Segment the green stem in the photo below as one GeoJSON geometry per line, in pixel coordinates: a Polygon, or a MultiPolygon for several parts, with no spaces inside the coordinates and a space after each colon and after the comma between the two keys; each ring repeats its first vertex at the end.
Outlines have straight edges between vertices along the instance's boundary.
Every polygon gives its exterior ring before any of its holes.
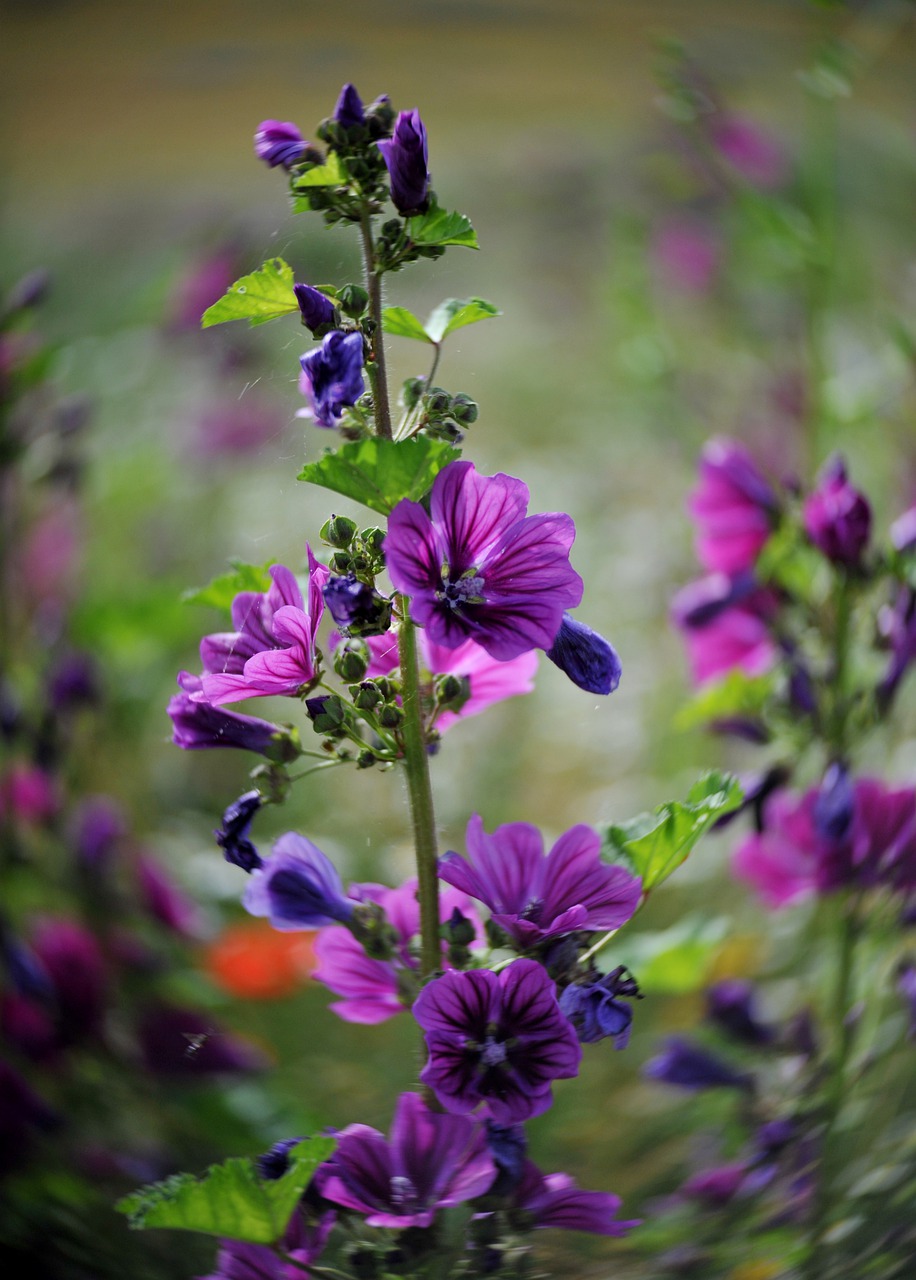
{"type": "Polygon", "coordinates": [[[844,570],[839,568],[835,591],[833,690],[833,697],[827,737],[828,746],[834,758],[838,761],[844,760],[847,747],[847,711],[846,694],[852,599],[849,579],[844,570]]]}
{"type": "Polygon", "coordinates": [[[441,967],[440,928],[436,830],[427,752],[422,719],[421,694],[416,629],[409,617],[407,597],[400,597],[399,659],[402,688],[404,759],[416,856],[421,934],[420,980],[426,980],[441,967]]]}
{"type": "Polygon", "coordinates": [[[392,428],[385,359],[382,322],[381,273],[377,270],[372,232],[371,217],[365,204],[361,211],[360,227],[362,236],[366,283],[369,299],[369,312],[374,324],[372,344],[374,360],[369,362],[367,369],[372,391],[375,414],[376,431],[379,437],[392,440],[392,428]]]}

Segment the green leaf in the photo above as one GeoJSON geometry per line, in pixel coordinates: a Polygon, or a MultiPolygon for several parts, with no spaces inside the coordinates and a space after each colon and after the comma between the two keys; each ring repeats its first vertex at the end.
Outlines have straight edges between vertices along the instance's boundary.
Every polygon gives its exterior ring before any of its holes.
{"type": "Polygon", "coordinates": [[[407,309],[402,307],[386,307],[382,313],[382,322],[384,331],[388,334],[417,340],[429,343],[433,342],[420,320],[411,312],[407,309]]]}
{"type": "Polygon", "coordinates": [[[743,794],[737,779],[727,773],[711,772],[702,777],[690,790],[685,802],[669,802],[626,823],[609,826],[605,831],[602,853],[606,860],[622,863],[642,878],[644,893],[648,893],[671,875],[687,858],[701,837],[717,818],[739,807],[743,794]]]}
{"type": "Polygon", "coordinates": [[[189,1174],[181,1174],[145,1187],[123,1199],[116,1206],[117,1210],[127,1215],[131,1229],[164,1228],[193,1231],[259,1244],[272,1244],[281,1239],[301,1195],[318,1165],[330,1156],[335,1146],[333,1139],[317,1138],[304,1141],[291,1151],[291,1167],[281,1178],[272,1180],[260,1179],[253,1160],[236,1157],[211,1167],[200,1180],[189,1174]]]}
{"type": "Polygon", "coordinates": [[[298,304],[293,290],[294,278],[292,269],[282,258],[274,258],[266,262],[256,271],[236,281],[225,295],[204,312],[201,322],[203,328],[239,319],[247,319],[252,326],[298,311],[298,304]]]}
{"type": "Polygon", "coordinates": [[[426,334],[435,343],[439,343],[449,334],[460,328],[502,314],[492,303],[480,298],[460,299],[450,298],[443,301],[433,312],[426,323],[426,334]]]}
{"type": "Polygon", "coordinates": [[[328,156],[325,164],[310,169],[295,179],[292,185],[294,191],[305,190],[316,187],[338,186],[346,184],[349,177],[341,162],[337,153],[331,152],[328,156]]]}
{"type": "Polygon", "coordinates": [[[236,595],[243,591],[266,592],[272,583],[268,571],[269,565],[261,566],[250,565],[240,560],[230,560],[233,570],[218,576],[204,587],[190,589],[184,592],[181,598],[184,603],[210,606],[228,612],[236,595]]]}
{"type": "Polygon", "coordinates": [[[692,993],[706,985],[711,965],[728,930],[728,921],[720,917],[711,920],[704,916],[693,916],[681,920],[664,931],[629,933],[614,950],[614,964],[625,963],[636,976],[641,989],[649,993],[678,995],[692,993]]]}
{"type": "Polygon", "coordinates": [[[776,680],[775,673],[771,672],[758,676],[750,676],[738,670],[733,670],[720,679],[701,688],[675,716],[674,725],[679,730],[691,729],[718,720],[737,717],[752,719],[761,718],[773,693],[776,680]]]}
{"type": "Polygon", "coordinates": [[[781,588],[800,600],[817,601],[829,587],[829,566],[823,556],[805,539],[800,524],[786,519],[772,534],[762,548],[755,566],[755,573],[761,583],[781,588]]]}
{"type": "Polygon", "coordinates": [[[417,501],[427,493],[435,477],[443,467],[460,456],[459,451],[443,441],[421,436],[399,442],[375,437],[347,444],[336,452],[329,452],[315,462],[305,465],[298,478],[348,497],[383,515],[388,515],[400,500],[407,498],[417,501]]]}
{"type": "Polygon", "coordinates": [[[469,219],[463,214],[443,210],[437,206],[433,206],[424,214],[409,218],[406,223],[408,235],[414,244],[424,246],[440,246],[455,245],[477,249],[479,246],[476,234],[469,219]]]}

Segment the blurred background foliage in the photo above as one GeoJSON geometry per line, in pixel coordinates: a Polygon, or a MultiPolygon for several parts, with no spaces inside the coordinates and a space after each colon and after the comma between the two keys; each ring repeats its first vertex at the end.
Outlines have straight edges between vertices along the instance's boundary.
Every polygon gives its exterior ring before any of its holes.
{"type": "MultiPolygon", "coordinates": [[[[117,4],[116,0],[6,0],[0,72],[6,111],[2,240],[5,286],[38,265],[50,271],[51,291],[40,313],[55,394],[91,397],[77,555],[68,579],[70,640],[97,658],[106,686],[102,711],[68,781],[72,794],[107,793],[201,909],[189,939],[175,945],[173,983],[263,1047],[271,1070],[232,1084],[197,1083],[133,1096],[121,1123],[189,1162],[258,1149],[278,1137],[358,1120],[387,1129],[393,1096],[414,1077],[415,1032],[407,1017],[368,1030],[339,1022],[301,975],[309,957],[271,950],[266,931],[238,935],[240,871],[223,863],[209,835],[224,807],[246,788],[245,760],[221,753],[184,755],[171,745],[165,709],[178,668],[195,669],[198,637],[223,625],[216,613],[181,603],[181,593],[223,571],[229,558],[300,565],[329,509],[321,493],[295,483],[297,469],[324,446],[319,433],[296,418],[298,355],[307,348],[293,322],[199,333],[194,318],[233,278],[280,253],[310,282],[357,278],[356,246],[341,232],[289,214],[282,178],[255,162],[250,135],[268,115],[312,128],[351,79],[366,100],[387,91],[398,108],[420,107],[430,135],[430,166],[442,204],[470,214],[483,247],[392,278],[388,300],[423,314],[444,296],[484,295],[504,317],[453,337],[439,377],[482,405],[468,445],[478,468],[524,476],[536,510],[570,510],[579,530],[574,559],[587,584],[580,616],[615,641],[625,668],[620,690],[601,706],[543,661],[537,692],[453,729],[433,765],[442,846],[461,848],[467,815],[478,810],[488,825],[523,818],[556,835],[577,821],[619,820],[683,792],[704,766],[741,767],[740,752],[673,724],[687,692],[686,667],[666,619],[668,595],[693,571],[684,503],[700,442],[715,432],[741,436],[781,473],[843,447],[882,524],[916,493],[913,440],[916,270],[911,228],[916,172],[916,36],[910,3],[837,4],[579,0],[394,0],[332,7],[286,0],[187,0],[179,6],[117,4]],[[769,176],[744,172],[708,149],[689,116],[694,94],[714,118],[750,121],[771,148],[769,176]]],[[[804,920],[760,919],[726,877],[727,837],[710,840],[639,920],[648,935],[688,919],[652,972],[627,1054],[600,1045],[530,1134],[539,1163],[625,1195],[628,1215],[679,1184],[691,1150],[682,1108],[637,1074],[661,1031],[693,1025],[709,978],[747,974],[795,945],[804,920]]],[[[397,881],[411,866],[404,798],[396,775],[334,773],[300,783],[283,811],[264,814],[260,837],[296,827],[336,858],[346,877],[397,881]]],[[[48,1275],[186,1275],[192,1254],[128,1236],[104,1196],[132,1184],[127,1172],[93,1206],[107,1244],[91,1262],[72,1212],[48,1275]]],[[[548,1237],[544,1251],[558,1276],[608,1275],[606,1243],[548,1237]]],[[[18,1183],[17,1204],[49,1205],[54,1137],[18,1183]]],[[[890,773],[916,774],[912,697],[891,751],[890,773]]],[[[395,376],[421,373],[414,346],[390,341],[395,376]]],[[[797,984],[783,963],[774,1015],[798,1003],[797,984]]],[[[709,1097],[693,1109],[707,1123],[728,1103],[709,1097]]],[[[70,1187],[60,1203],[85,1205],[70,1187]]]]}

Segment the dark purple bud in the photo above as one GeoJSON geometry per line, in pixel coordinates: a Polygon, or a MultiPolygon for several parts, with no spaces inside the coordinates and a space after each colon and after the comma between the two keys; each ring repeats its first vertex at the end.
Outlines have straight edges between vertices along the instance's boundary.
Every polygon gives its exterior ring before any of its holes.
{"type": "Polygon", "coordinates": [[[48,696],[53,709],[59,713],[68,711],[81,705],[91,705],[99,701],[100,687],[98,664],[91,654],[74,651],[60,657],[55,663],[48,676],[48,696]]]}
{"type": "Polygon", "coordinates": [[[761,1125],[757,1131],[754,1140],[755,1152],[760,1160],[769,1160],[778,1155],[798,1137],[798,1129],[795,1121],[787,1118],[781,1118],[761,1125]]]}
{"type": "Polygon", "coordinates": [[[345,129],[363,126],[366,118],[362,101],[357,91],[352,83],[347,83],[342,87],[332,118],[345,129]]]}
{"type": "Polygon", "coordinates": [[[354,405],[364,393],[363,366],[364,349],[362,333],[334,330],[325,337],[320,347],[302,356],[300,362],[307,386],[306,393],[310,399],[315,422],[320,426],[331,428],[337,425],[345,407],[354,405]]]}
{"type": "Polygon", "coordinates": [[[400,214],[405,217],[424,212],[427,206],[429,186],[427,134],[418,110],[399,112],[395,123],[393,137],[377,143],[389,172],[392,201],[400,214]]]}
{"type": "Polygon", "coordinates": [[[97,872],[103,869],[111,860],[119,844],[127,833],[127,825],[120,807],[107,796],[88,797],[80,807],[73,823],[73,838],[78,859],[89,871],[97,872]]]}
{"type": "Polygon", "coordinates": [[[715,1207],[720,1207],[729,1203],[739,1191],[747,1175],[747,1166],[741,1161],[702,1171],[693,1175],[682,1186],[679,1194],[684,1197],[701,1201],[715,1207]]]}
{"type": "Polygon", "coordinates": [[[141,856],[136,863],[136,872],[140,901],[148,915],[179,935],[192,933],[198,917],[196,906],[169,876],[162,865],[150,856],[141,856]]]}
{"type": "Polygon", "coordinates": [[[145,1066],[153,1073],[174,1077],[257,1071],[264,1069],[267,1064],[263,1053],[252,1043],[241,1037],[224,1032],[207,1016],[195,1010],[167,1004],[158,1004],[147,1008],[141,1016],[137,1030],[139,1045],[145,1066]]]}
{"type": "MultiPolygon", "coordinates": [[[[771,739],[771,734],[762,723],[749,717],[734,716],[717,718],[709,723],[709,731],[726,736],[732,736],[755,745],[762,745],[768,743],[771,739]]],[[[733,811],[717,822],[726,822],[737,815],[733,811]]]]}
{"type": "Polygon", "coordinates": [[[869,539],[871,523],[871,509],[865,496],[849,484],[844,460],[836,454],[827,463],[819,476],[817,486],[805,502],[803,510],[804,527],[812,543],[833,563],[852,568],[859,563],[869,539]]]}
{"type": "Polygon", "coordinates": [[[487,1144],[497,1168],[497,1176],[488,1194],[502,1196],[511,1195],[519,1185],[522,1177],[527,1150],[527,1141],[523,1125],[500,1125],[489,1119],[486,1122],[487,1144]]]}
{"type": "Polygon", "coordinates": [[[757,1046],[771,1043],[775,1037],[774,1029],[760,1021],[754,1008],[755,994],[752,985],[745,980],[727,979],[714,984],[706,993],[707,1015],[719,1028],[738,1041],[757,1046]]]}
{"type": "Polygon", "coordinates": [[[793,658],[790,671],[788,692],[790,706],[797,712],[803,715],[811,715],[818,709],[814,684],[807,668],[799,659],[793,658]]]}
{"type": "Polygon", "coordinates": [[[67,919],[50,917],[41,921],[33,939],[34,950],[54,989],[59,1037],[61,1044],[69,1044],[100,1032],[104,1014],[108,983],[104,958],[94,936],[81,925],[67,919]]]}
{"type": "Polygon", "coordinates": [[[27,273],[12,287],[4,301],[4,310],[7,314],[37,306],[43,302],[49,290],[51,276],[46,268],[37,268],[27,273]]]}
{"type": "Polygon", "coordinates": [[[816,1020],[811,1008],[804,1008],[791,1018],[785,1029],[783,1040],[790,1051],[797,1053],[808,1059],[814,1058],[819,1048],[816,1020]]]}
{"type": "Polygon", "coordinates": [[[442,927],[444,939],[452,946],[466,948],[471,946],[477,935],[477,930],[473,921],[463,914],[460,909],[456,906],[448,920],[442,927]]]}
{"type": "Polygon", "coordinates": [[[256,790],[251,790],[238,798],[224,811],[222,829],[214,832],[217,843],[223,850],[226,861],[250,873],[263,865],[263,861],[249,836],[250,826],[262,803],[261,794],[256,790]]]}
{"type": "Polygon", "coordinates": [[[322,590],[325,603],[337,626],[349,629],[355,627],[361,631],[376,629],[387,632],[391,609],[390,603],[372,587],[360,581],[353,575],[330,577],[322,590]]]}
{"type": "Polygon", "coordinates": [[[575,619],[568,613],[564,613],[560,628],[555,637],[552,646],[546,652],[548,658],[563,671],[579,688],[595,694],[608,695],[618,688],[622,669],[620,660],[613,646],[599,634],[575,619]]]}
{"type": "Polygon", "coordinates": [[[889,707],[901,681],[916,657],[916,592],[910,587],[903,587],[898,592],[893,605],[884,606],[878,613],[878,627],[883,641],[891,650],[888,666],[876,690],[879,705],[884,711],[889,707]]]}
{"type": "Polygon", "coordinates": [[[646,1077],[689,1090],[723,1087],[752,1088],[752,1078],[746,1074],[737,1072],[724,1060],[714,1055],[695,1043],[679,1037],[669,1037],[661,1053],[644,1064],[643,1073],[646,1077]]]}
{"type": "Polygon", "coordinates": [[[247,750],[272,758],[283,758],[285,750],[284,743],[289,746],[289,735],[280,726],[255,717],[226,711],[221,707],[193,699],[191,695],[201,689],[200,678],[187,672],[180,672],[177,680],[183,691],[170,700],[167,711],[173,723],[173,742],[184,750],[195,750],[217,748],[234,748],[247,750]]]}
{"type": "Polygon", "coordinates": [[[282,1177],[290,1168],[289,1152],[305,1139],[301,1137],[293,1137],[279,1141],[273,1145],[269,1151],[258,1157],[256,1162],[260,1178],[267,1180],[276,1180],[282,1177]]]}
{"type": "Polygon", "coordinates": [[[305,928],[318,928],[334,924],[347,924],[354,916],[355,902],[345,895],[339,875],[328,857],[310,841],[296,833],[290,831],[276,840],[270,859],[254,871],[245,891],[243,905],[253,915],[269,918],[274,928],[283,931],[293,931],[305,928]]]}
{"type": "Polygon", "coordinates": [[[272,167],[281,166],[288,169],[304,158],[308,145],[295,124],[270,119],[261,122],[254,136],[255,155],[272,167]]]}
{"type": "Polygon", "coordinates": [[[898,552],[908,552],[916,549],[916,505],[906,511],[890,526],[890,542],[898,552]]]}
{"type": "Polygon", "coordinates": [[[671,614],[673,622],[680,628],[691,628],[704,627],[713,621],[726,610],[746,599],[757,589],[757,583],[749,572],[741,572],[734,576],[716,572],[686,585],[677,592],[671,602],[671,614]]]}
{"type": "Polygon", "coordinates": [[[2,957],[11,985],[17,993],[39,1001],[47,1001],[53,997],[53,987],[46,970],[36,956],[28,947],[13,939],[7,938],[2,943],[2,957]]]}
{"type": "Polygon", "coordinates": [[[337,320],[336,308],[331,300],[319,290],[305,283],[297,283],[292,287],[300,309],[303,324],[315,334],[335,327],[337,320]]]}
{"type": "Polygon", "coordinates": [[[0,995],[0,1031],[4,1040],[33,1061],[52,1059],[61,1048],[52,1012],[53,1002],[40,1002],[14,991],[9,991],[0,995]]]}
{"type": "Polygon", "coordinates": [[[844,840],[850,831],[855,813],[855,791],[847,769],[841,763],[833,762],[828,766],[815,800],[813,811],[814,825],[818,834],[826,839],[838,842],[844,840]]]}

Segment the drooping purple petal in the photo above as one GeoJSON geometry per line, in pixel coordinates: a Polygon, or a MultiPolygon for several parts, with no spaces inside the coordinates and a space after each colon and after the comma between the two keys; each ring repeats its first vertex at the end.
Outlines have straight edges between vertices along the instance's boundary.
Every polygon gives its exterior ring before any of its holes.
{"type": "Polygon", "coordinates": [[[526,1160],[521,1181],[513,1197],[513,1206],[532,1214],[534,1228],[554,1227],[616,1237],[621,1237],[640,1224],[638,1220],[621,1221],[616,1218],[622,1202],[619,1197],[611,1193],[584,1191],[579,1189],[571,1177],[561,1173],[545,1175],[530,1161],[526,1160]]]}
{"type": "Polygon", "coordinates": [[[586,691],[602,695],[608,695],[618,688],[622,670],[620,660],[612,645],[600,635],[565,612],[562,621],[546,656],[579,687],[586,691]]]}
{"type": "Polygon", "coordinates": [[[296,833],[290,832],[280,837],[274,844],[272,855],[263,866],[252,871],[243,900],[244,907],[254,916],[268,916],[274,928],[282,932],[322,926],[351,920],[355,904],[344,895],[342,883],[336,869],[324,853],[310,841],[296,833]]]}

